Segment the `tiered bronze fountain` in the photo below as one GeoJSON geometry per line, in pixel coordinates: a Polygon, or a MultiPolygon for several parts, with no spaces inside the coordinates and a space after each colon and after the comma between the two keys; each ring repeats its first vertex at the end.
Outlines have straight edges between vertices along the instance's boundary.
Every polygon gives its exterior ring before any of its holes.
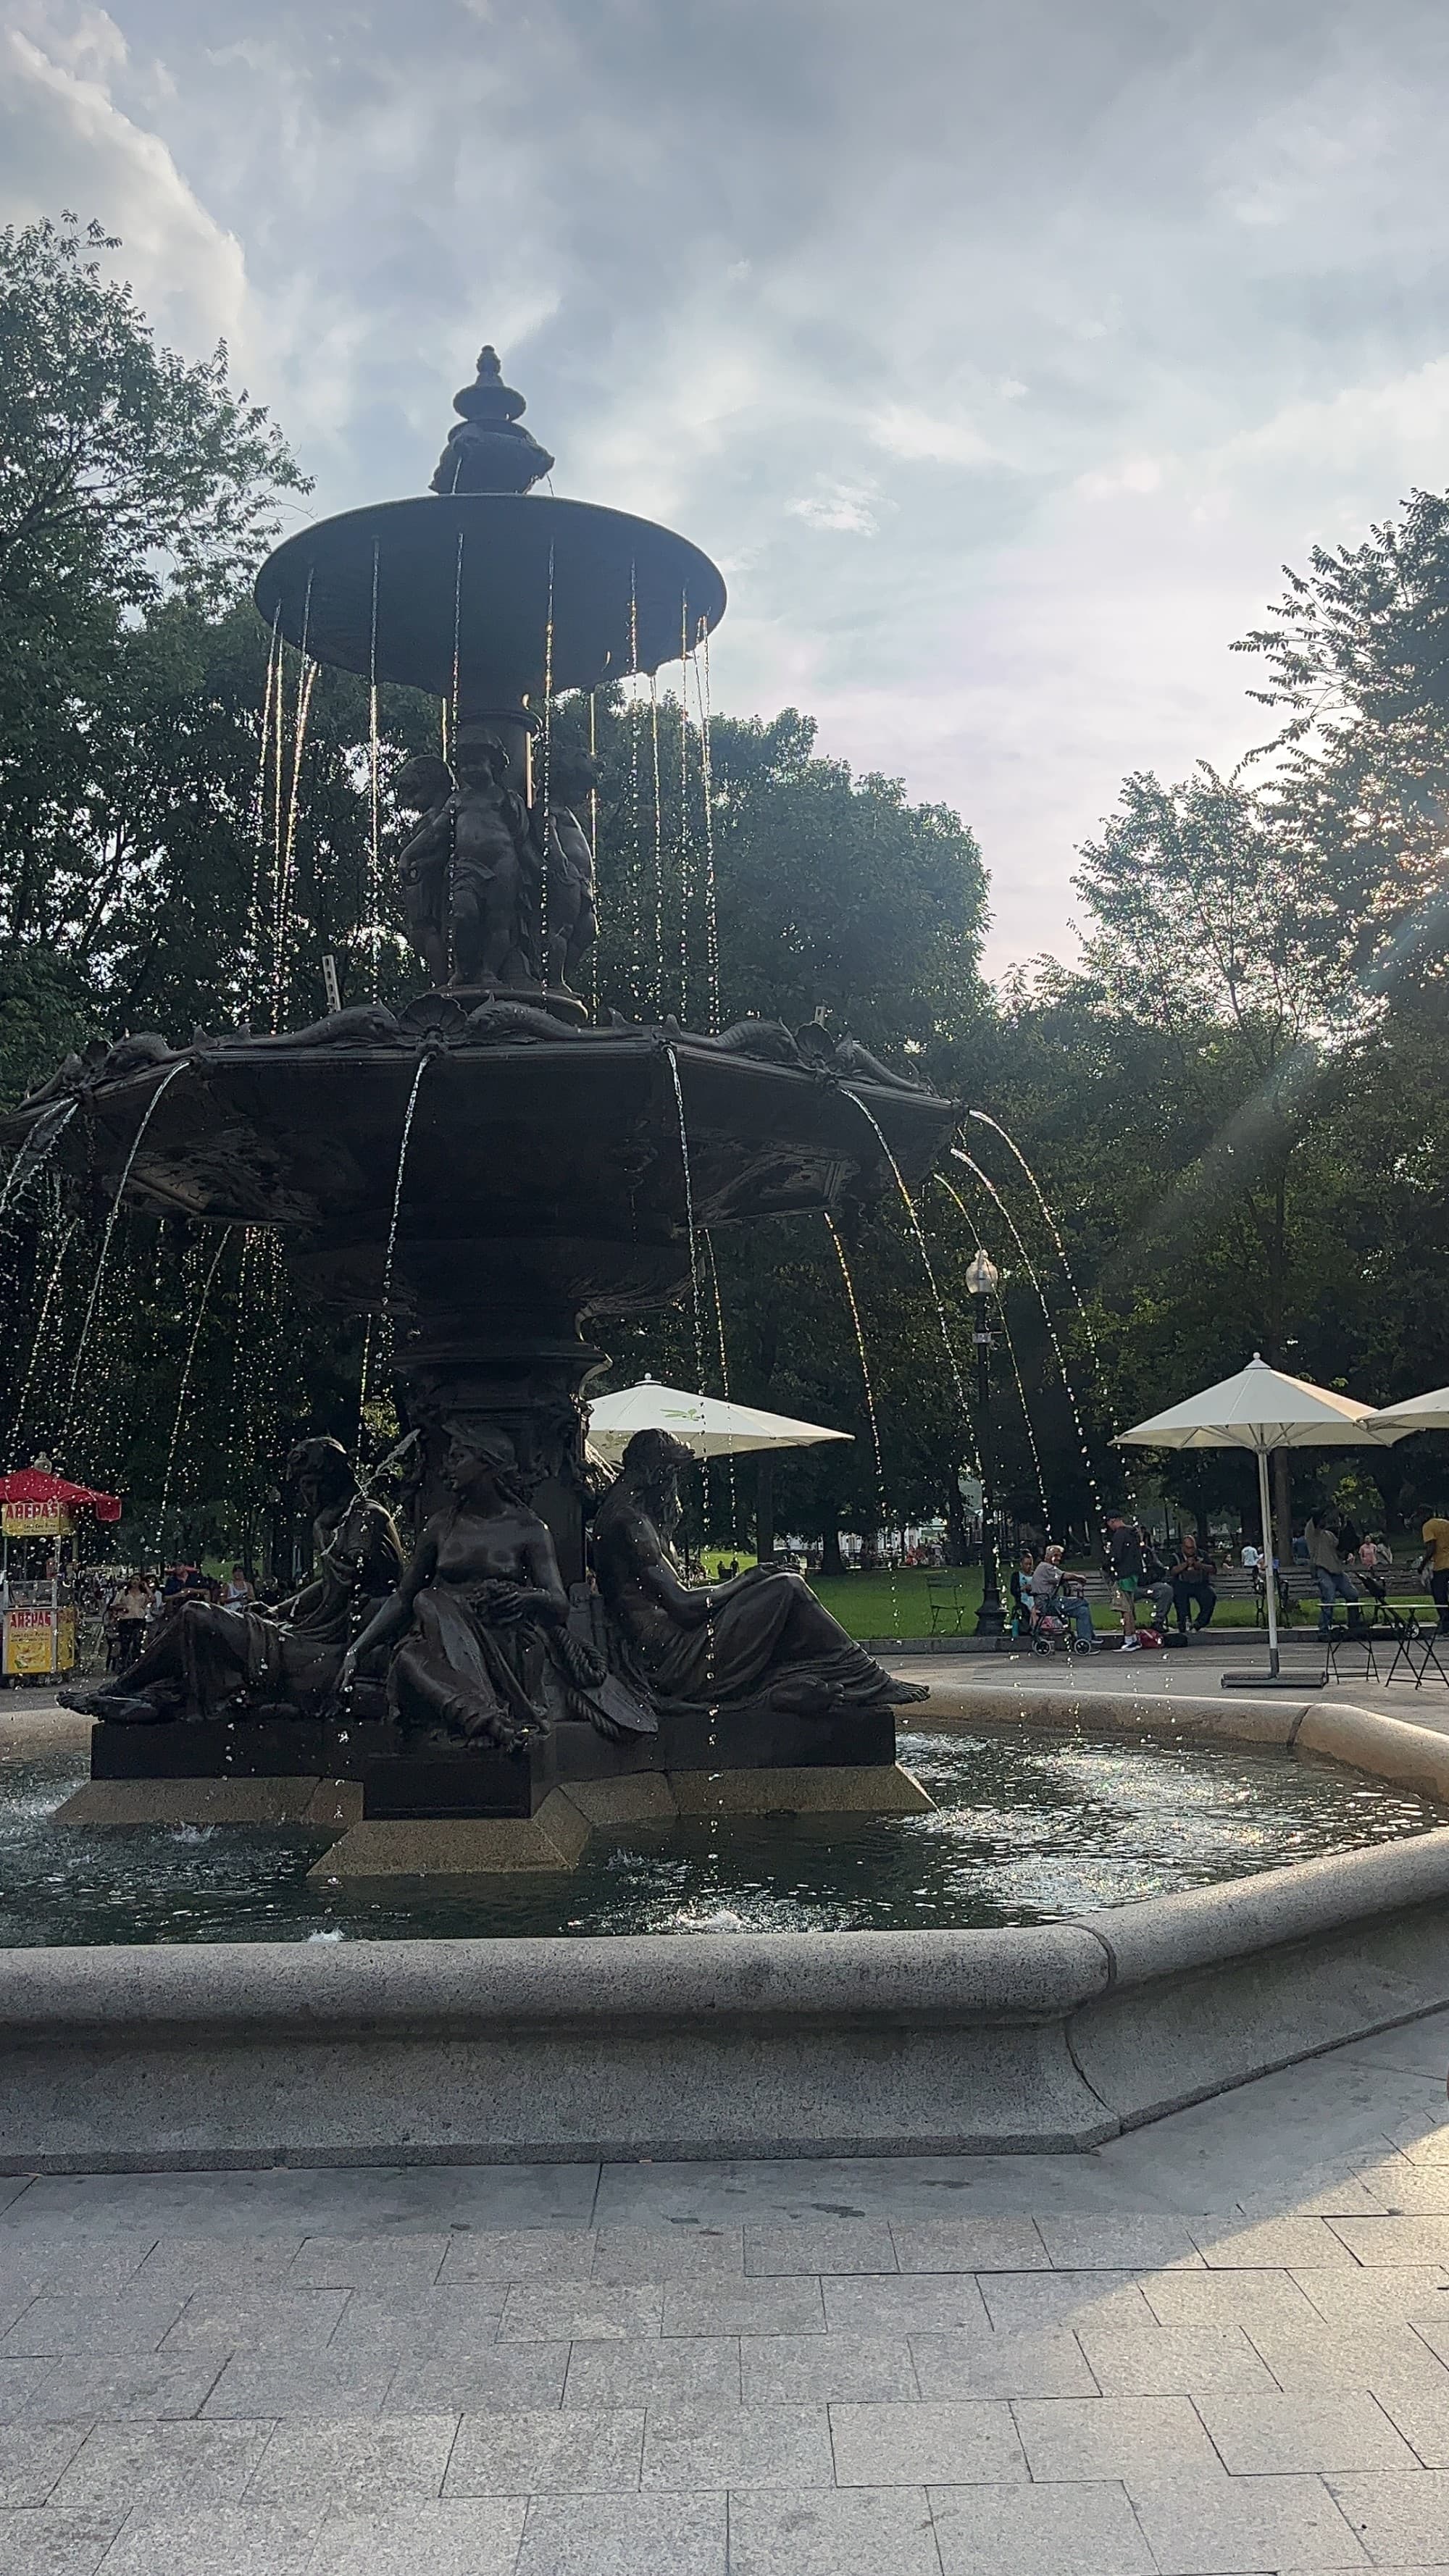
{"type": "Polygon", "coordinates": [[[61,1166],[157,1212],[277,1229],[295,1279],[321,1305],[395,1319],[398,1398],[412,1439],[410,1554],[335,1442],[303,1442],[292,1466],[316,1514],[316,1579],[279,1613],[181,1609],[132,1668],[82,1702],[99,1721],[77,1815],[309,1815],[351,1827],[326,1873],[554,1866],[575,1856],[589,1823],[700,1807],[888,1807],[920,1801],[895,1765],[894,1704],[914,1695],[851,1643],[795,1574],[765,1567],[705,1592],[681,1584],[668,1549],[685,1455],[661,1433],[641,1434],[607,1493],[586,1456],[583,1390],[604,1359],[582,1328],[595,1317],[654,1308],[688,1293],[695,1227],[864,1203],[926,1170],[951,1130],[953,1107],[847,1042],[750,1019],[718,1035],[591,1019],[570,983],[594,936],[593,864],[580,766],[537,756],[543,694],[593,689],[676,658],[718,622],[726,600],[718,569],[686,540],[635,516],[532,491],[551,464],[486,350],[427,496],[348,513],[296,534],[262,566],[255,601],[268,627],[321,661],[435,693],[453,709],[450,761],[413,761],[392,785],[421,819],[400,857],[406,917],[430,987],[401,1012],[365,1004],[280,1036],[237,1030],[177,1050],[150,1033],[71,1059],[3,1128],[17,1144],[68,1095],[80,1102],[54,1149],[61,1166]]]}

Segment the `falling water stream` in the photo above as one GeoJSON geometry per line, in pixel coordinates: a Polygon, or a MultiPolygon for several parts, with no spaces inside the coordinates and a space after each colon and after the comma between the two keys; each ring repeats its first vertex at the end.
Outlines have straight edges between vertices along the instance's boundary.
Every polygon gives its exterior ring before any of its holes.
{"type": "MultiPolygon", "coordinates": [[[[730,1379],[722,1296],[717,1260],[711,1232],[707,1227],[704,1231],[704,1240],[709,1260],[722,1394],[727,1404],[731,1399],[730,1379]]],[[[730,1526],[732,1547],[738,1543],[739,1519],[738,1495],[734,1454],[731,1449],[726,1458],[730,1499],[730,1526]]]]}
{"type": "Polygon", "coordinates": [[[103,1280],[115,1226],[134,1164],[156,1109],[175,1077],[190,1069],[190,1058],[182,1057],[168,1067],[148,1101],[129,1150],[108,1214],[71,1372],[64,1418],[58,1444],[63,1450],[70,1434],[81,1367],[103,1280]]]}
{"type": "Polygon", "coordinates": [[[704,825],[705,909],[710,1034],[717,1035],[720,1029],[720,962],[716,898],[712,757],[712,717],[709,668],[709,631],[707,621],[700,620],[701,651],[693,657],[700,722],[701,778],[704,825]]]}
{"type": "Polygon", "coordinates": [[[194,1360],[211,1290],[224,1255],[230,1244],[233,1226],[225,1228],[202,1281],[179,1383],[156,1526],[156,1545],[159,1552],[164,1545],[164,1533],[182,1421],[194,1360]]]}
{"type": "Polygon", "coordinates": [[[0,1189],[0,1216],[4,1213],[43,1166],[60,1136],[79,1107],[78,1099],[56,1103],[42,1114],[23,1142],[0,1189]]]}
{"type": "Polygon", "coordinates": [[[22,1433],[53,1301],[57,1293],[67,1253],[80,1223],[78,1216],[69,1221],[62,1234],[41,1303],[29,1360],[13,1420],[10,1447],[10,1463],[12,1468],[18,1463],[22,1433]]]}
{"type": "Polygon", "coordinates": [[[880,1125],[865,1102],[846,1086],[845,1093],[869,1124],[892,1174],[905,1207],[937,1317],[942,1343],[966,1435],[973,1448],[977,1446],[970,1406],[950,1330],[949,1322],[915,1203],[880,1125]]]}
{"type": "MultiPolygon", "coordinates": [[[[890,1521],[883,1452],[863,1324],[844,1243],[828,1210],[823,1214],[837,1256],[855,1335],[876,1471],[877,1504],[883,1541],[888,1540],[890,1521]]],[[[901,1634],[900,1600],[895,1564],[887,1546],[886,1564],[890,1590],[893,1634],[901,1634]]]]}
{"type": "Polygon", "coordinates": [[[1074,1387],[1041,1280],[1021,1232],[996,1185],[963,1149],[954,1145],[949,1149],[953,1157],[965,1166],[988,1193],[1006,1223],[1035,1288],[1073,1418],[1080,1451],[1092,1498],[1094,1514],[1105,1546],[1106,1530],[1104,1508],[1074,1387]]]}
{"type": "MultiPolygon", "coordinates": [[[[695,1385],[699,1393],[699,1424],[702,1453],[704,1441],[704,1336],[692,1175],[683,1091],[676,1051],[672,1046],[667,1049],[678,1122],[690,1266],[695,1352],[695,1385]]],[[[716,1631],[712,1597],[707,1588],[706,1622],[708,1707],[707,1720],[711,1779],[718,1775],[718,1708],[716,1690],[716,1631]]],[[[712,1515],[712,1497],[710,1463],[707,1453],[702,1454],[703,1524],[706,1537],[712,1515]]],[[[718,1835],[718,1814],[711,1811],[711,1843],[718,1835]]]]}
{"type": "Polygon", "coordinates": [[[1056,1219],[1031,1165],[1007,1130],[993,1117],[978,1108],[967,1113],[973,1121],[983,1124],[998,1135],[1017,1161],[1036,1197],[1041,1213],[1051,1235],[1062,1270],[1075,1303],[1094,1363],[1099,1366],[1099,1355],[1087,1307],[1078,1287],[1056,1219]]]}
{"type": "MultiPolygon", "coordinates": [[[[410,1140],[421,1083],[434,1057],[426,1053],[418,1063],[409,1093],[402,1125],[390,1215],[379,1304],[380,1311],[386,1317],[392,1284],[403,1187],[410,1140]]],[[[359,1440],[361,1435],[369,1389],[369,1368],[373,1342],[372,1321],[370,1317],[364,1343],[359,1401],[359,1440]]]]}
{"type": "MultiPolygon", "coordinates": [[[[998,1288],[995,1303],[1021,1407],[1025,1431],[1033,1463],[1040,1502],[1045,1539],[1049,1545],[1054,1537],[1044,1471],[1030,1408],[1010,1326],[1005,1299],[998,1288]]],[[[933,1177],[969,1225],[970,1219],[965,1204],[951,1183],[938,1172],[933,1177]]]]}

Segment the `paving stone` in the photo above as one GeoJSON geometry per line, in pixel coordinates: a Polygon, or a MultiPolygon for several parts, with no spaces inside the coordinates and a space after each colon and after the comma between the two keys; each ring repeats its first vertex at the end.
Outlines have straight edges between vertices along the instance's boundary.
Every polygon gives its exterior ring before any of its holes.
{"type": "Polygon", "coordinates": [[[830,2418],[837,2482],[842,2486],[1004,2483],[1028,2477],[1027,2465],[1010,2406],[1003,2401],[832,2404],[830,2418]]]}
{"type": "Polygon", "coordinates": [[[214,2285],[197,2290],[189,2299],[164,2340],[166,2353],[204,2350],[219,2355],[245,2351],[291,2353],[319,2350],[327,2344],[347,2305],[350,2294],[343,2290],[313,2289],[240,2290],[233,2295],[214,2285]]]}
{"type": "Polygon", "coordinates": [[[1202,2266],[1203,2257],[1185,2221],[1153,2213],[1136,2213],[1119,2216],[1045,2216],[1036,2223],[1052,2266],[1066,2271],[1115,2270],[1126,2272],[1202,2266]]]}
{"type": "Polygon", "coordinates": [[[979,2282],[973,2274],[914,2273],[908,2276],[826,2280],[822,2285],[825,2317],[831,2332],[907,2335],[972,2327],[983,2329],[990,2323],[979,2282]]]}
{"type": "Polygon", "coordinates": [[[942,2576],[1155,2576],[1154,2563],[1122,2487],[1104,2482],[1072,2486],[1007,2485],[959,2488],[932,2486],[928,2491],[942,2576]]]}
{"type": "Polygon", "coordinates": [[[351,2293],[329,2345],[332,2352],[394,2352],[400,2359],[407,2354],[469,2354],[497,2343],[506,2290],[505,2285],[484,2283],[410,2290],[403,2288],[374,2292],[359,2290],[351,2293]]]}
{"type": "Polygon", "coordinates": [[[555,2229],[542,2227],[454,2233],[449,2239],[439,2279],[446,2286],[475,2282],[527,2283],[547,2279],[590,2280],[597,2239],[590,2229],[555,2229]]]}
{"type": "Polygon", "coordinates": [[[774,2403],[770,2405],[651,2407],[646,2420],[642,2475],[642,2487],[694,2491],[832,2486],[834,2479],[828,2418],[825,2405],[774,2403]]]}
{"type": "Polygon", "coordinates": [[[323,2520],[322,2508],[291,2508],[275,2504],[191,2509],[157,2516],[137,2516],[127,2525],[106,2563],[106,2576],[162,2576],[163,2570],[193,2576],[304,2576],[323,2520]]]}
{"type": "Polygon", "coordinates": [[[636,2337],[659,2333],[665,2293],[660,2286],[595,2286],[584,2280],[511,2285],[507,2290],[499,2331],[500,2340],[568,2341],[636,2337]]]}
{"type": "Polygon", "coordinates": [[[0,2360],[0,2425],[31,2414],[35,2398],[56,2369],[58,2364],[50,2360],[0,2360]]]}
{"type": "Polygon", "coordinates": [[[1063,2327],[1034,2334],[999,2333],[978,2329],[909,2338],[920,2393],[923,2399],[958,2397],[1087,2397],[1095,2394],[1097,2384],[1072,2333],[1063,2327]]]}
{"type": "Polygon", "coordinates": [[[218,2356],[145,2355],[134,2357],[65,2357],[51,2364],[25,2410],[25,2420],[52,2422],[111,2420],[128,2421],[195,2417],[215,2385],[221,2366],[218,2356]]]}
{"type": "MultiPolygon", "coordinates": [[[[1449,2374],[1441,2370],[1433,2383],[1404,2373],[1397,2382],[1387,2381],[1376,2386],[1373,2392],[1381,2408],[1425,2468],[1449,2470],[1449,2374]]],[[[1345,2467],[1370,2467],[1390,2464],[1364,2460],[1335,2464],[1345,2467]]]]}
{"type": "MultiPolygon", "coordinates": [[[[1140,2290],[1153,2318],[1164,2326],[1218,2327],[1238,2323],[1252,2331],[1255,2325],[1292,2330],[1296,2323],[1310,2327],[1319,2311],[1296,2280],[1285,2271],[1252,2268],[1240,2270],[1181,2271],[1143,2275],[1140,2290]]],[[[1333,2283],[1338,2277],[1326,2271],[1321,2277],[1333,2283]]]]}
{"type": "Polygon", "coordinates": [[[136,2508],[162,2509],[241,2502],[248,2478],[263,2454],[271,2429],[269,2423],[161,2421],[145,2423],[99,2423],[81,2441],[50,2499],[56,2509],[113,2511],[118,2520],[136,2508]]]}
{"type": "Polygon", "coordinates": [[[917,2382],[908,2341],[902,2337],[873,2337],[831,2333],[825,2335],[745,2337],[741,2339],[742,2393],[746,2406],[775,2402],[870,2402],[915,2399],[917,2382]]]}
{"type": "Polygon", "coordinates": [[[1106,2397],[1190,2395],[1208,2389],[1271,2393],[1277,2383],[1242,2327],[1175,2328],[1155,2326],[1142,2329],[1079,2329],[1078,2340],[1099,2390],[1106,2397]]]}
{"type": "MultiPolygon", "coordinates": [[[[119,2516],[71,2515],[44,2509],[24,2509],[0,2513],[0,2576],[93,2576],[112,2544],[119,2524],[119,2516]]],[[[147,2576],[154,2576],[167,2562],[158,2560],[148,2567],[147,2576]]]]}
{"type": "Polygon", "coordinates": [[[201,2410],[206,2418],[278,2419],[293,2415],[329,2418],[374,2414],[382,2409],[397,2363],[390,2354],[334,2354],[319,2352],[291,2355],[264,2353],[236,2355],[224,2365],[201,2410]]]}
{"type": "MultiPolygon", "coordinates": [[[[541,2497],[530,2500],[515,2576],[725,2576],[727,2557],[727,2509],[724,2495],[688,2497],[654,2493],[646,2495],[573,2498],[541,2497]]],[[[741,2562],[736,2558],[731,2576],[740,2576],[741,2562]]]]}
{"type": "Polygon", "coordinates": [[[1306,2329],[1253,2328],[1250,2339],[1283,2391],[1313,2395],[1328,2387],[1381,2390],[1401,2386],[1449,2390],[1449,2373],[1423,2338],[1434,2331],[1403,2323],[1374,2327],[1362,2334],[1322,2323],[1306,2329]]]}
{"type": "Polygon", "coordinates": [[[1449,2270],[1449,2215],[1416,2214],[1367,2218],[1342,2218],[1331,2222],[1335,2234],[1358,2262],[1369,2267],[1425,2264],[1449,2270]]]}
{"type": "Polygon", "coordinates": [[[1422,2470],[1410,2474],[1390,2473],[1328,2477],[1326,2484],[1341,2513],[1377,2568],[1396,2563],[1418,2566],[1449,2563],[1449,2474],[1422,2470]]]}
{"type": "Polygon", "coordinates": [[[732,2405],[740,2402],[740,2346],[737,2338],[724,2336],[692,2339],[627,2338],[608,2341],[578,2341],[571,2347],[562,2401],[565,2409],[584,2407],[629,2407],[702,2403],[732,2405]]]}
{"type": "MultiPolygon", "coordinates": [[[[1410,2469],[1416,2465],[1414,2453],[1375,2398],[1364,2390],[1338,2388],[1315,2395],[1237,2396],[1205,2391],[1197,2399],[1198,2412],[1225,2466],[1233,2474],[1289,2473],[1334,2470],[1410,2469]]],[[[1446,2383],[1444,2425],[1449,2428],[1449,2387],[1446,2383]]]]}
{"type": "Polygon", "coordinates": [[[459,2421],[452,2414],[432,2417],[388,2415],[357,2420],[282,2422],[275,2429],[247,2490],[247,2500],[291,2505],[330,2504],[340,2499],[359,2508],[397,2504],[409,2498],[439,2496],[459,2421]]]}
{"type": "Polygon", "coordinates": [[[1031,2219],[979,2218],[944,2220],[897,2220],[890,2226],[899,2270],[904,2273],[962,2273],[982,2271],[1014,2272],[1049,2267],[1049,2255],[1040,2233],[1031,2219]]]}
{"type": "Polygon", "coordinates": [[[136,2276],[139,2288],[172,2291],[182,2300],[198,2289],[218,2287],[235,2294],[289,2279],[303,2240],[298,2235],[249,2238],[191,2238],[163,2236],[152,2246],[136,2276]]]}
{"type": "Polygon", "coordinates": [[[894,2486],[883,2489],[758,2491],[730,2498],[730,2576],[941,2576],[928,2499],[920,2488],[894,2486]]]}
{"type": "Polygon", "coordinates": [[[1313,2476],[1232,2477],[1219,2473],[1174,2475],[1169,2481],[1129,2480],[1127,2489],[1162,2576],[1239,2576],[1239,2571],[1362,2568],[1369,2560],[1324,2480],[1313,2476]]]}
{"type": "MultiPolygon", "coordinates": [[[[776,2333],[795,2334],[825,2331],[826,2317],[821,2285],[816,2279],[792,2278],[744,2279],[734,2284],[722,2279],[668,2284],[664,2293],[663,2330],[666,2337],[730,2336],[776,2333]]],[[[896,2283],[874,2281],[833,2284],[843,2292],[899,2287],[896,2283]]]]}
{"type": "MultiPolygon", "coordinates": [[[[1372,2208],[1359,2214],[1449,2215],[1449,2164],[1417,2163],[1398,2153],[1388,2153],[1370,2162],[1362,2161],[1357,2178],[1371,2199],[1372,2208]]],[[[3,2242],[3,2221],[0,2221],[0,2242],[3,2242]]]]}
{"type": "Polygon", "coordinates": [[[1101,2479],[1117,2480],[1169,2471],[1217,2468],[1216,2456],[1190,2399],[1180,2395],[1125,2398],[1101,2397],[1089,2400],[1017,2400],[1012,2408],[1033,2479],[1046,2483],[1101,2479]]]}
{"type": "Polygon", "coordinates": [[[325,2522],[307,2576],[512,2576],[526,2513],[524,2497],[426,2501],[379,2513],[335,2513],[325,2522]]]}
{"type": "Polygon", "coordinates": [[[78,2428],[8,2425],[0,2428],[0,2509],[43,2507],[85,2437],[78,2428]]]}
{"type": "Polygon", "coordinates": [[[1340,2267],[1353,2260],[1334,2224],[1324,2217],[1291,2215],[1266,2219],[1244,2226],[1189,2221],[1189,2231],[1208,2266],[1215,2269],[1303,2269],[1329,2265],[1340,2267]]]}
{"type": "Polygon", "coordinates": [[[655,2283],[717,2275],[740,2277],[744,2271],[743,2230],[703,2228],[652,2229],[620,2227],[599,2231],[591,2276],[594,2282],[612,2285],[655,2283]]]}
{"type": "Polygon", "coordinates": [[[0,2300],[7,2300],[17,2285],[33,2297],[46,2290],[91,2296],[112,2294],[134,2282],[155,2241],[148,2235],[98,2243],[93,2240],[24,2238],[11,2245],[0,2241],[0,2300]]]}
{"type": "Polygon", "coordinates": [[[356,2237],[310,2237],[303,2242],[286,2277],[292,2287],[345,2288],[379,2292],[387,2289],[428,2288],[437,2278],[446,2254],[457,2240],[444,2235],[381,2235],[356,2237]]]}
{"type": "Polygon", "coordinates": [[[1029,2333],[1053,2327],[1105,2326],[1148,2326],[1154,2321],[1136,2276],[1099,2271],[1052,2271],[1034,2274],[980,2276],[980,2290],[990,2321],[1000,2332],[1029,2333]]]}
{"type": "Polygon", "coordinates": [[[448,2465],[445,2492],[449,2497],[485,2494],[584,2493],[638,2489],[644,2420],[643,2409],[614,2408],[593,2412],[556,2409],[464,2416],[448,2465]]]}
{"type": "Polygon", "coordinates": [[[1301,2286],[1313,2308],[1326,2322],[1345,2331],[1374,2334],[1406,2322],[1449,2325],[1449,2275],[1432,2265],[1360,2268],[1351,2273],[1325,2270],[1299,2275],[1301,2286]]]}
{"type": "Polygon", "coordinates": [[[124,2289],[94,2297],[66,2292],[46,2292],[34,2300],[0,2343],[0,2351],[8,2356],[38,2358],[70,2355],[133,2355],[155,2351],[182,2311],[182,2299],[164,2290],[153,2293],[124,2289]]]}
{"type": "Polygon", "coordinates": [[[744,2270],[750,2276],[895,2273],[898,2265],[891,2227],[884,2221],[835,2219],[810,2223],[748,2222],[744,2229],[744,2270]]]}
{"type": "Polygon", "coordinates": [[[386,2393],[383,2412],[456,2415],[500,2409],[555,2407],[561,2402],[570,2349],[566,2344],[493,2345],[474,2353],[416,2354],[403,2357],[386,2393]]]}

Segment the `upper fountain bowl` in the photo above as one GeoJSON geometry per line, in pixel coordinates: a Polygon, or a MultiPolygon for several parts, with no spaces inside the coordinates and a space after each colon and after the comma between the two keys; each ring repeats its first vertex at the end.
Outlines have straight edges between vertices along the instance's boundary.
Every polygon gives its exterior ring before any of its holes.
{"type": "Polygon", "coordinates": [[[536,494],[458,491],[358,509],[299,531],[266,559],[254,594],[261,616],[288,641],[325,663],[471,706],[511,706],[551,690],[591,689],[681,657],[718,623],[727,599],[723,577],[700,548],[661,526],[614,509],[536,494]]]}

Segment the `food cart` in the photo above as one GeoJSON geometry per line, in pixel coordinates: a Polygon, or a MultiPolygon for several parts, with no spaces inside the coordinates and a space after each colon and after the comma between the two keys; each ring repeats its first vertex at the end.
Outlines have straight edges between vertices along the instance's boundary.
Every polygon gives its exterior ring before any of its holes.
{"type": "Polygon", "coordinates": [[[98,1522],[118,1522],[122,1512],[121,1498],[81,1486],[34,1466],[0,1477],[0,1670],[6,1679],[51,1676],[70,1671],[76,1663],[76,1531],[78,1514],[90,1511],[98,1522]]]}

